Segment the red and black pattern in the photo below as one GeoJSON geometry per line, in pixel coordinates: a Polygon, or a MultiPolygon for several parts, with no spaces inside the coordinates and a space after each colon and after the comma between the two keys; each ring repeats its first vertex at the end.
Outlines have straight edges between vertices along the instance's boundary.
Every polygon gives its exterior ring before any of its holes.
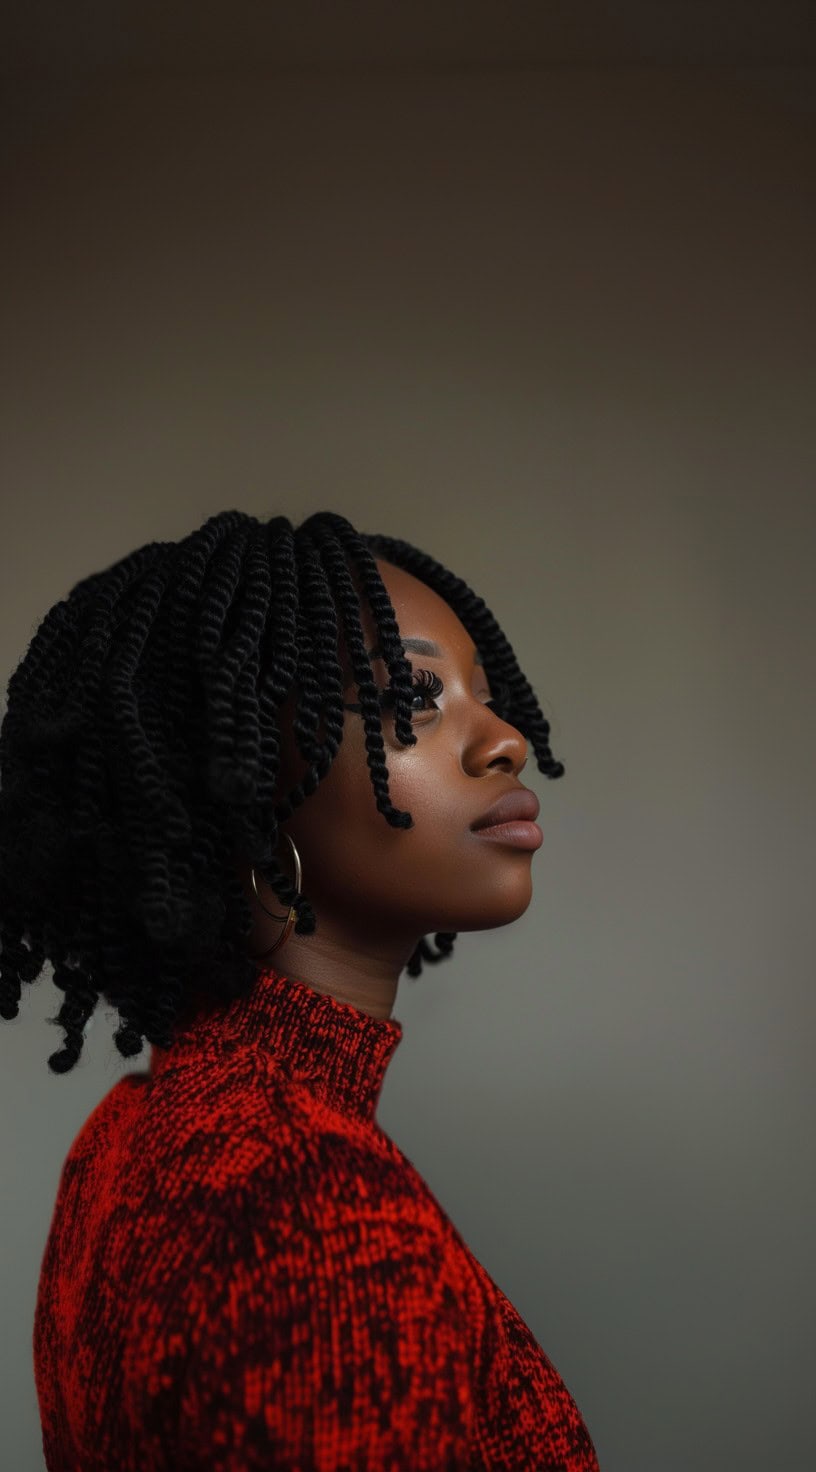
{"type": "Polygon", "coordinates": [[[52,1472],[441,1472],[598,1472],[597,1457],[576,1405],[559,1375],[513,1307],[471,1252],[413,1165],[375,1121],[384,1073],[403,1034],[398,1019],[381,1020],[271,970],[262,973],[251,995],[185,1021],[169,1050],[153,1050],[150,1072],[127,1074],[110,1090],[83,1125],[64,1163],[41,1270],[34,1328],[34,1359],[46,1464],[52,1472]]]}

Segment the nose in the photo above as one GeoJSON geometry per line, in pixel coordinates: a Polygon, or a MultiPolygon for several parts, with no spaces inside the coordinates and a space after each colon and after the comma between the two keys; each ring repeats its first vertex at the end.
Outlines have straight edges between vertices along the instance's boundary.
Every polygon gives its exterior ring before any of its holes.
{"type": "Polygon", "coordinates": [[[463,757],[463,766],[470,774],[479,775],[485,770],[496,767],[517,775],[524,769],[528,758],[528,742],[522,732],[508,722],[489,713],[485,722],[474,735],[467,747],[463,757]]]}

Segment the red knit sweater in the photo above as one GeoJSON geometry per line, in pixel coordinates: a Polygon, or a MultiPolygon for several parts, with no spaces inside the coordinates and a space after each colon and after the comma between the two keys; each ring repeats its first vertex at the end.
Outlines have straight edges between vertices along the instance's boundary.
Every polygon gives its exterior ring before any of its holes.
{"type": "Polygon", "coordinates": [[[571,1394],[517,1312],[470,1251],[416,1169],[374,1120],[384,1074],[403,1033],[398,1019],[381,1020],[278,973],[265,971],[249,996],[187,1021],[169,1050],[152,1050],[150,1072],[123,1075],[91,1113],[66,1156],[42,1264],[34,1325],[35,1374],[48,1472],[349,1472],[598,1472],[596,1454],[571,1394]]]}

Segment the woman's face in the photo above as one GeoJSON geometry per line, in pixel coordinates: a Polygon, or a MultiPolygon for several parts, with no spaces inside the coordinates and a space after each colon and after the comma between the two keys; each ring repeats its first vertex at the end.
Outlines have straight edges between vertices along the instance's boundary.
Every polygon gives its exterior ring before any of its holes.
{"type": "MultiPolygon", "coordinates": [[[[418,579],[385,560],[376,561],[392,603],[403,641],[426,640],[438,645],[438,656],[406,649],[415,676],[421,668],[436,674],[444,687],[441,695],[415,699],[412,723],[417,741],[403,748],[395,737],[393,713],[386,705],[381,712],[391,803],[413,815],[413,829],[393,829],[378,810],[367,764],[363,718],[358,711],[346,709],[343,740],[327,775],[281,828],[294,839],[302,864],[301,889],[314,906],[318,928],[340,946],[409,957],[420,938],[436,931],[458,932],[504,926],[519,917],[531,902],[531,851],[481,837],[470,828],[501,795],[516,787],[527,759],[527,738],[487,707],[493,696],[472,639],[449,605],[418,579]]],[[[292,727],[294,696],[281,710],[282,742],[278,801],[304,774],[308,765],[297,751],[292,727]]],[[[377,644],[377,628],[365,599],[359,612],[368,651],[377,644]]],[[[359,701],[342,640],[339,653],[345,665],[345,702],[359,701]]],[[[388,686],[388,668],[379,657],[372,661],[375,681],[382,690],[388,686]]],[[[283,839],[278,854],[287,874],[292,874],[291,851],[283,839]]],[[[267,888],[263,902],[280,914],[283,906],[267,888]]],[[[266,932],[267,945],[282,928],[272,920],[266,932]]]]}

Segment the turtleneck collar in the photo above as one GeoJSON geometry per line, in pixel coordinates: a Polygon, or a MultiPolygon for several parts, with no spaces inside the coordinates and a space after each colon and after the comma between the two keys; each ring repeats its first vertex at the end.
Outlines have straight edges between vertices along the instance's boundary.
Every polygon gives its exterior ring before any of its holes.
{"type": "Polygon", "coordinates": [[[379,1019],[358,1008],[314,989],[310,985],[268,968],[260,971],[249,996],[209,1008],[175,1030],[170,1050],[153,1049],[150,1068],[153,1078],[179,1058],[178,1047],[188,1058],[190,1049],[204,1053],[244,1046],[262,1049],[280,1060],[286,1072],[303,1084],[316,1098],[344,1113],[373,1121],[386,1070],[403,1034],[403,1025],[397,1018],[379,1019]]]}

